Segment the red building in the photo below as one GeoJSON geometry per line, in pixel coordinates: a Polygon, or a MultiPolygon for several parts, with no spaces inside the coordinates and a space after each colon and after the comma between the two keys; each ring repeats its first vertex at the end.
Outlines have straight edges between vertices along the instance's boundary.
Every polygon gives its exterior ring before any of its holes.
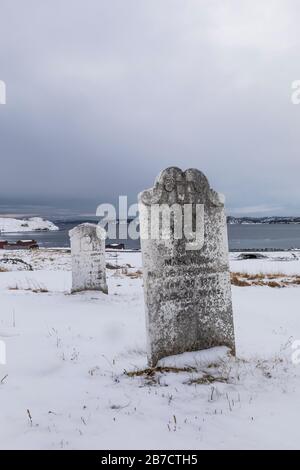
{"type": "Polygon", "coordinates": [[[0,249],[14,250],[21,249],[31,249],[40,248],[35,240],[20,240],[15,243],[9,243],[6,241],[1,241],[0,239],[0,249]]]}

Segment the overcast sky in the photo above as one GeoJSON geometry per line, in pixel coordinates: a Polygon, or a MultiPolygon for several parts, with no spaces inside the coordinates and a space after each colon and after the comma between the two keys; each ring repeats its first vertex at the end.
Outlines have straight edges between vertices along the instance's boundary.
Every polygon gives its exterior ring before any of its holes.
{"type": "Polygon", "coordinates": [[[86,0],[0,0],[0,79],[7,84],[7,105],[0,105],[0,206],[21,202],[25,204],[44,204],[93,212],[97,203],[115,201],[119,194],[127,194],[133,202],[138,192],[151,186],[156,175],[166,166],[195,167],[205,172],[214,189],[226,194],[228,213],[249,215],[290,214],[300,215],[300,106],[291,104],[291,83],[300,77],[300,0],[86,0]]]}

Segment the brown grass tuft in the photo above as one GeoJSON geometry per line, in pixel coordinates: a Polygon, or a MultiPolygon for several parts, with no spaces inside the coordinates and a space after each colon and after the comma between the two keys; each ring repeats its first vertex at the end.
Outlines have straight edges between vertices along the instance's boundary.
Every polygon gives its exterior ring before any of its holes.
{"type": "Polygon", "coordinates": [[[124,273],[126,276],[132,279],[136,279],[141,278],[143,274],[142,271],[138,270],[134,272],[128,272],[124,273]]]}
{"type": "Polygon", "coordinates": [[[300,286],[300,275],[287,275],[283,273],[262,273],[252,274],[241,272],[232,272],[231,275],[231,281],[232,285],[240,287],[259,286],[266,286],[272,288],[282,288],[290,286],[300,286]]]}
{"type": "Polygon", "coordinates": [[[148,368],[143,370],[129,371],[130,372],[126,371],[123,373],[129,377],[139,377],[143,376],[147,377],[151,377],[158,373],[170,373],[193,372],[197,369],[190,367],[179,368],[175,367],[155,367],[153,368],[148,368]]]}
{"type": "Polygon", "coordinates": [[[231,281],[232,285],[240,287],[247,287],[251,286],[251,283],[246,280],[243,279],[239,277],[238,273],[231,273],[231,281]]]}
{"type": "Polygon", "coordinates": [[[191,379],[188,383],[190,385],[207,385],[212,384],[216,382],[223,383],[228,383],[229,381],[229,379],[225,377],[216,377],[208,374],[204,374],[204,375],[200,377],[195,379],[191,379]]]}

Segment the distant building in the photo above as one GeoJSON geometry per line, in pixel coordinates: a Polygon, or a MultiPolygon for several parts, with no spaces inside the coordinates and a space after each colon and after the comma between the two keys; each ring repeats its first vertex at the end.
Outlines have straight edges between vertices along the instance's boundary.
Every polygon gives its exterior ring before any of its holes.
{"type": "Polygon", "coordinates": [[[0,240],[0,249],[14,250],[23,249],[34,249],[39,248],[39,247],[38,243],[34,240],[20,240],[14,243],[9,243],[8,241],[0,240]]]}

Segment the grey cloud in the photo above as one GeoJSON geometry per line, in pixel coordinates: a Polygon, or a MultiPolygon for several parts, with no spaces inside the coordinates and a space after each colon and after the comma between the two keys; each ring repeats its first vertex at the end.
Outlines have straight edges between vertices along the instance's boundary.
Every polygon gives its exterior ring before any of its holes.
{"type": "Polygon", "coordinates": [[[0,79],[7,83],[7,106],[0,106],[0,201],[12,199],[32,203],[91,210],[100,202],[115,202],[119,194],[128,194],[131,201],[135,201],[137,193],[150,185],[161,168],[171,165],[200,168],[207,174],[213,187],[226,195],[228,208],[234,213],[253,208],[253,213],[299,214],[300,190],[299,182],[300,160],[298,156],[299,140],[300,106],[291,105],[291,81],[300,78],[298,54],[300,42],[297,20],[300,10],[297,0],[249,1],[209,0],[56,0],[41,2],[37,0],[2,0],[0,7],[0,79]]]}

